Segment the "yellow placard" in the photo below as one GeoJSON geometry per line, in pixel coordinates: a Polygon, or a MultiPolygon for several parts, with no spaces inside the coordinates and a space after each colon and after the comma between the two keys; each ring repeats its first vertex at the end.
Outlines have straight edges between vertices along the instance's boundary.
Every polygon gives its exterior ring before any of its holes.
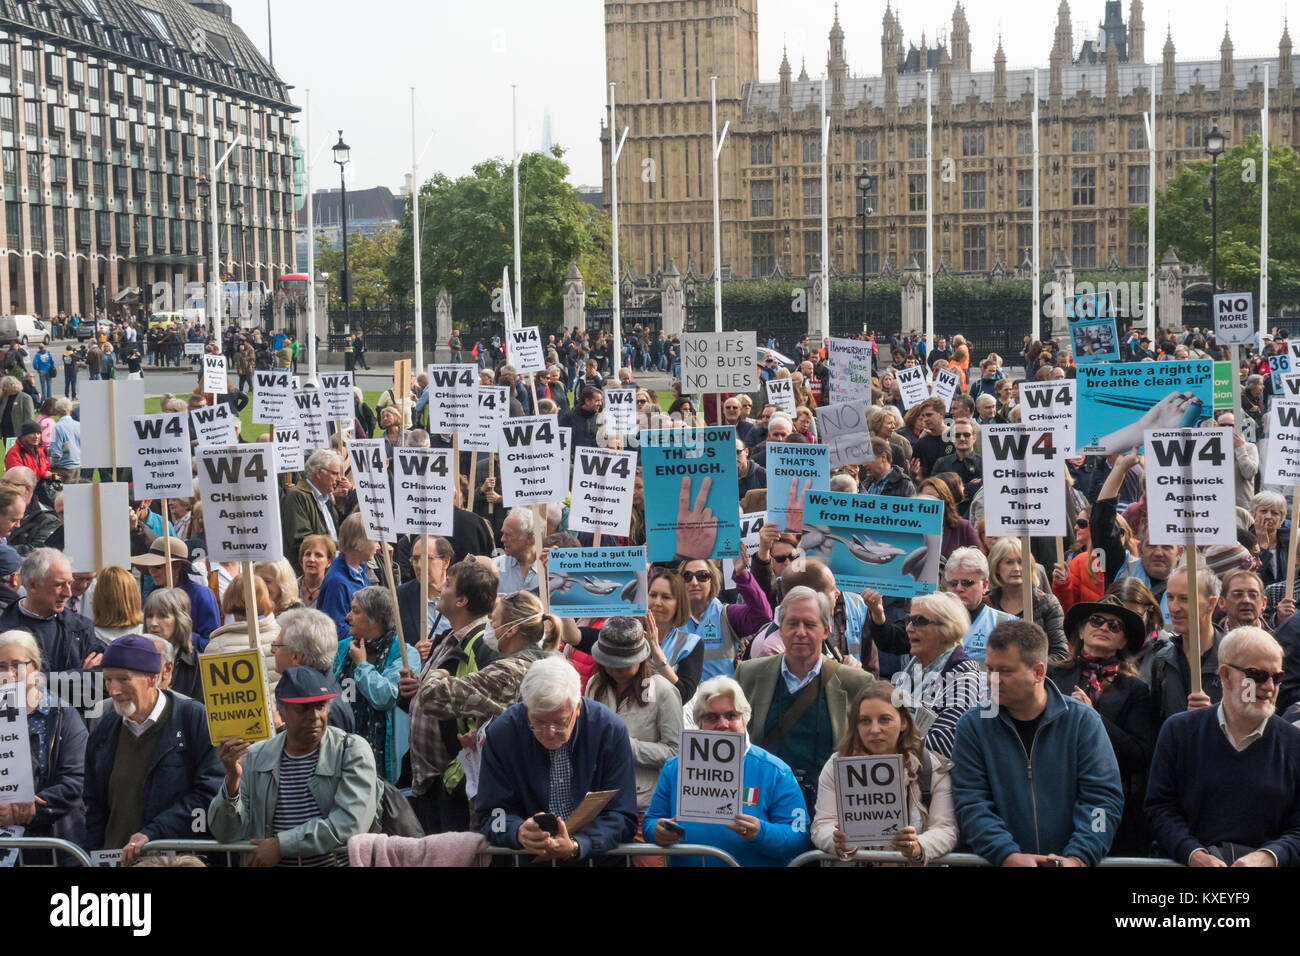
{"type": "Polygon", "coordinates": [[[217,747],[224,738],[235,737],[252,742],[270,739],[273,732],[261,651],[255,648],[241,651],[199,656],[199,667],[210,740],[217,747]]]}

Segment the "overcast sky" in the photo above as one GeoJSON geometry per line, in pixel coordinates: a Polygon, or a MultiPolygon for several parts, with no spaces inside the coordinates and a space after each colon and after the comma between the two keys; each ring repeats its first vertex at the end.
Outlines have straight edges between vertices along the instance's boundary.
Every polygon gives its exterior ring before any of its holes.
{"type": "MultiPolygon", "coordinates": [[[[525,151],[540,147],[545,111],[550,110],[553,140],[566,148],[574,185],[601,182],[600,126],[606,100],[603,5],[595,0],[480,0],[476,2],[373,0],[360,4],[338,0],[271,0],[275,66],[301,107],[310,88],[313,153],[318,153],[312,188],[338,184],[338,172],[328,152],[340,126],[353,153],[348,185],[400,187],[412,164],[411,86],[416,88],[415,121],[417,146],[422,180],[438,170],[457,177],[483,158],[511,155],[511,84],[518,84],[518,146],[525,151]]],[[[966,0],[974,69],[990,69],[1000,32],[1010,68],[1047,67],[1058,5],[1048,0],[1011,4],[989,0],[966,0]]],[[[775,82],[784,42],[797,76],[801,57],[807,56],[809,76],[823,72],[834,9],[833,0],[758,0],[760,79],[775,82]]],[[[1145,6],[1147,60],[1158,60],[1170,23],[1179,59],[1217,59],[1227,10],[1222,0],[1150,0],[1145,6]]],[[[840,9],[851,71],[860,75],[879,75],[882,2],[847,2],[840,9]]],[[[1276,56],[1285,9],[1280,0],[1237,8],[1230,25],[1236,57],[1276,56]]],[[[950,29],[953,0],[908,0],[900,14],[906,38],[919,44],[922,31],[931,43],[940,29],[950,29]]],[[[265,53],[267,45],[267,0],[230,0],[236,22],[265,53]]],[[[1094,35],[1104,12],[1104,0],[1071,3],[1076,50],[1085,32],[1094,35]]]]}

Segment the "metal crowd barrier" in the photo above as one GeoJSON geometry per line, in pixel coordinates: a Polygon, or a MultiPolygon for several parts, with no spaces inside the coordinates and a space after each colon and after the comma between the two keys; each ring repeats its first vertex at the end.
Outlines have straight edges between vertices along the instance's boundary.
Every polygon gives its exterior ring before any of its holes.
{"type": "MultiPolygon", "coordinates": [[[[604,852],[601,856],[621,856],[629,858],[640,856],[678,856],[691,857],[710,858],[720,860],[725,866],[739,868],[740,864],[731,854],[712,846],[696,844],[679,844],[669,847],[663,847],[656,844],[624,843],[604,852]]],[[[489,856],[514,857],[514,866],[521,866],[520,860],[531,855],[525,851],[510,848],[489,846],[485,851],[489,856]]],[[[595,865],[591,860],[586,860],[587,866],[595,865]]],[[[558,865],[558,861],[552,861],[552,865],[558,865]]]]}
{"type": "MultiPolygon", "coordinates": [[[[1107,857],[1100,860],[1099,867],[1154,868],[1181,868],[1182,864],[1169,859],[1132,857],[1107,857]]],[[[911,864],[898,852],[890,850],[858,850],[848,862],[855,863],[911,864]]],[[[990,867],[990,863],[978,855],[967,853],[950,853],[936,860],[927,862],[929,866],[977,867],[990,867]]],[[[815,849],[799,855],[790,862],[788,867],[800,867],[816,863],[837,863],[842,862],[835,856],[815,849]]]]}
{"type": "Polygon", "coordinates": [[[0,837],[0,849],[17,849],[20,854],[16,865],[25,867],[54,866],[58,864],[57,854],[52,854],[49,863],[31,864],[24,862],[23,853],[28,850],[53,850],[68,854],[74,859],[79,866],[92,867],[92,862],[87,852],[77,845],[63,839],[36,837],[0,837]]]}

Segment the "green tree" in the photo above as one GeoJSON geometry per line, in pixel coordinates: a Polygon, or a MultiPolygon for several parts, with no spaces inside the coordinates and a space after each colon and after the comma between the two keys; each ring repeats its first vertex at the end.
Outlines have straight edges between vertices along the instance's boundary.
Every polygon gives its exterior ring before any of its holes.
{"type": "MultiPolygon", "coordinates": [[[[1219,157],[1217,176],[1218,212],[1218,269],[1221,285],[1241,290],[1258,287],[1262,190],[1262,143],[1258,134],[1219,157]]],[[[1156,197],[1156,234],[1157,262],[1171,245],[1181,260],[1202,262],[1209,269],[1211,253],[1212,222],[1209,210],[1211,161],[1207,159],[1185,164],[1156,197]]],[[[1271,288],[1300,288],[1300,158],[1291,146],[1270,145],[1269,241],[1269,275],[1271,288]]],[[[1146,207],[1133,210],[1129,223],[1145,231],[1148,223],[1146,207]]]]}
{"type": "MultiPolygon", "coordinates": [[[[512,167],[498,157],[475,165],[471,174],[454,180],[440,173],[421,185],[421,268],[425,311],[431,310],[439,288],[445,287],[457,301],[489,305],[493,291],[500,286],[503,267],[513,266],[512,167]]],[[[584,276],[588,295],[602,301],[611,295],[610,265],[611,227],[608,215],[581,201],[575,189],[565,181],[570,172],[559,146],[554,146],[551,155],[530,152],[519,159],[522,283],[525,307],[546,307],[562,302],[563,279],[574,262],[584,276]]],[[[409,198],[396,251],[387,268],[391,293],[407,299],[412,295],[411,211],[409,198]]]]}
{"type": "MultiPolygon", "coordinates": [[[[353,233],[348,236],[348,266],[351,273],[351,304],[356,309],[363,299],[369,307],[387,305],[394,295],[387,272],[395,255],[403,235],[401,229],[381,229],[372,236],[353,233]]],[[[329,273],[328,285],[331,301],[330,310],[341,312],[343,305],[340,285],[343,266],[342,250],[331,248],[328,238],[318,237],[316,268],[320,271],[329,273]]]]}

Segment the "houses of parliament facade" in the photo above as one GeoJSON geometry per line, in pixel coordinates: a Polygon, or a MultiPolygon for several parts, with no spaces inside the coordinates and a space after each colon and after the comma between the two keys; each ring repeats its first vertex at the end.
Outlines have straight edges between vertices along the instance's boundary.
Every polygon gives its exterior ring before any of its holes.
{"type": "MultiPolygon", "coordinates": [[[[616,83],[618,133],[630,127],[618,172],[622,271],[645,277],[673,267],[709,275],[713,270],[710,76],[717,76],[718,128],[731,123],[720,157],[721,261],[724,277],[807,276],[821,270],[821,203],[828,202],[831,275],[896,275],[913,260],[924,266],[926,190],[926,70],[932,70],[934,252],[936,272],[981,276],[1015,271],[1032,254],[1033,70],[1008,70],[1000,38],[990,71],[972,65],[970,27],[960,2],[942,43],[906,44],[899,13],[887,6],[880,36],[883,76],[851,76],[837,10],[830,32],[825,85],[830,126],[827,197],[821,195],[821,75],[795,74],[784,56],[776,83],[759,81],[756,0],[605,0],[607,80],[616,83]],[[859,201],[859,177],[872,177],[864,203],[859,201]]],[[[1205,158],[1204,139],[1216,122],[1231,147],[1260,132],[1266,66],[1269,78],[1270,145],[1294,145],[1297,103],[1291,39],[1283,23],[1276,58],[1236,59],[1226,26],[1218,60],[1179,61],[1171,34],[1158,55],[1149,58],[1141,0],[1131,0],[1126,23],[1120,0],[1107,0],[1098,37],[1075,45],[1068,3],[1062,0],[1047,68],[1039,70],[1040,263],[1045,269],[1060,251],[1077,271],[1147,268],[1147,226],[1130,227],[1130,216],[1185,163],[1205,158]],[[1150,183],[1144,113],[1150,109],[1153,67],[1155,72],[1156,183],[1150,183]]],[[[608,114],[603,132],[606,209],[610,198],[608,114]]]]}

